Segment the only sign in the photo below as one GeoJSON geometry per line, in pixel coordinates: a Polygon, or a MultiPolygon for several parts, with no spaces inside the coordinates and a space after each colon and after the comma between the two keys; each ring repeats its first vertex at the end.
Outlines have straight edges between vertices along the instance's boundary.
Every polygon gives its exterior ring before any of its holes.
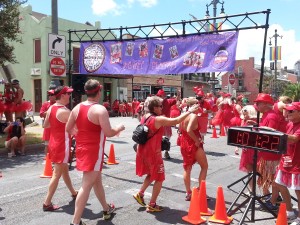
{"type": "Polygon", "coordinates": [[[234,85],[235,81],[235,76],[232,72],[232,74],[230,74],[228,78],[229,84],[234,85]]]}

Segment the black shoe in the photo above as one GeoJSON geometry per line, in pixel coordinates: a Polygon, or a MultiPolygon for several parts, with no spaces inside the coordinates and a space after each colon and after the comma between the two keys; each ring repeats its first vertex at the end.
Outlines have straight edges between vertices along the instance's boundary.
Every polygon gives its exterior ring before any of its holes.
{"type": "Polygon", "coordinates": [[[168,151],[165,151],[164,155],[165,159],[171,159],[170,155],[169,155],[168,151]]]}
{"type": "MultiPolygon", "coordinates": [[[[80,221],[79,225],[86,225],[86,223],[85,223],[81,221],[80,221]]],[[[75,225],[72,223],[70,223],[70,225],[75,225]]]]}

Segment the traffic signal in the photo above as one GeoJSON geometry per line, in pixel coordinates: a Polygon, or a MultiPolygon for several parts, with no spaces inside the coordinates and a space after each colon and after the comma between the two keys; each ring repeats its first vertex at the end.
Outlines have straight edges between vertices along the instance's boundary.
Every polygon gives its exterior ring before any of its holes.
{"type": "Polygon", "coordinates": [[[81,94],[85,94],[84,87],[85,84],[87,80],[87,76],[85,75],[72,75],[72,88],[73,88],[75,92],[77,92],[81,94]]]}

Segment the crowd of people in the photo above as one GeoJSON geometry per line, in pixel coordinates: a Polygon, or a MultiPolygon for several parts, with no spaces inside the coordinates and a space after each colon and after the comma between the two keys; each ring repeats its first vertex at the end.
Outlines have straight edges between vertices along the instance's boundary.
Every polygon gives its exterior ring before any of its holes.
{"type": "Polygon", "coordinates": [[[10,82],[4,82],[4,92],[0,92],[0,110],[1,128],[1,132],[7,133],[7,137],[5,142],[5,146],[8,150],[8,158],[14,157],[19,154],[19,155],[24,156],[25,154],[25,144],[26,142],[25,127],[26,126],[25,121],[26,113],[32,109],[32,105],[30,101],[24,101],[24,92],[20,85],[18,80],[15,79],[10,82]],[[5,116],[5,121],[2,121],[3,115],[5,116]]]}
{"type": "MultiPolygon", "coordinates": [[[[156,94],[148,97],[142,101],[134,100],[130,103],[115,100],[111,106],[108,101],[100,105],[102,85],[96,80],[90,79],[85,84],[84,88],[87,100],[78,104],[71,110],[67,109],[73,89],[66,86],[55,87],[47,92],[49,100],[44,103],[39,114],[44,120],[43,125],[44,129],[45,153],[49,153],[54,170],[43,205],[43,211],[54,211],[60,208],[51,202],[61,176],[75,201],[75,208],[72,225],[85,224],[81,219],[85,207],[88,200],[91,189],[93,189],[103,209],[103,218],[108,220],[115,209],[114,204],[107,202],[101,176],[104,156],[104,148],[106,137],[116,136],[125,129],[124,125],[111,126],[108,111],[113,111],[119,116],[128,116],[137,117],[141,123],[145,123],[149,129],[147,143],[137,145],[136,152],[136,176],[145,177],[139,191],[132,197],[149,212],[159,212],[164,209],[157,202],[165,177],[165,173],[162,149],[162,137],[172,138],[172,126],[178,129],[177,141],[183,160],[183,182],[185,186],[185,201],[191,201],[191,172],[194,165],[199,164],[200,168],[198,179],[199,188],[202,181],[207,179],[207,173],[209,165],[204,148],[204,139],[208,129],[217,127],[228,134],[228,129],[233,126],[246,126],[253,125],[283,132],[288,135],[287,153],[281,155],[263,151],[258,152],[258,164],[254,165],[253,156],[255,150],[244,148],[235,150],[235,154],[241,155],[239,169],[250,174],[255,166],[260,175],[257,184],[262,192],[265,205],[271,210],[278,210],[277,203],[280,198],[287,206],[287,217],[293,225],[300,224],[300,214],[296,215],[292,207],[289,189],[295,190],[296,196],[300,199],[300,102],[294,102],[284,95],[276,102],[269,94],[259,93],[252,106],[248,103],[242,95],[233,98],[229,93],[220,92],[218,97],[210,93],[205,93],[201,87],[194,87],[194,96],[182,99],[179,91],[175,97],[167,96],[163,90],[159,90],[156,94]],[[69,175],[68,164],[70,155],[71,137],[76,139],[76,166],[78,170],[83,172],[82,182],[80,190],[75,190],[69,175]],[[145,202],[144,193],[153,182],[152,194],[149,203],[145,202]],[[257,119],[258,111],[262,116],[257,119]]],[[[17,148],[24,155],[25,142],[23,137],[25,133],[23,117],[16,113],[15,122],[9,124],[5,130],[8,134],[8,138],[5,144],[9,151],[10,155],[14,155],[17,148]]],[[[253,183],[249,181],[249,190],[253,192],[253,183]]],[[[17,87],[18,94],[13,96],[21,96],[23,92],[17,87]]],[[[164,157],[170,160],[170,155],[166,151],[164,157]]],[[[10,95],[10,89],[6,88],[6,95],[10,95]]],[[[6,104],[12,104],[8,100],[6,104]]]]}

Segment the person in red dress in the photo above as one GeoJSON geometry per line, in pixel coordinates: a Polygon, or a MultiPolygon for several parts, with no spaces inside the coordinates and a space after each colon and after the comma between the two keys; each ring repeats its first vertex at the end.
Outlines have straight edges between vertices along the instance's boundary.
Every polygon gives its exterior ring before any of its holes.
{"type": "Polygon", "coordinates": [[[136,98],[134,98],[132,102],[132,118],[134,118],[136,116],[137,112],[137,108],[140,103],[139,100],[138,102],[136,98]]]}
{"type": "Polygon", "coordinates": [[[119,116],[119,105],[120,103],[118,99],[115,99],[112,105],[112,109],[115,115],[115,116],[119,116]]]}
{"type": "MultiPolygon", "coordinates": [[[[270,193],[269,188],[272,187],[272,195],[271,199],[266,201],[266,206],[272,210],[277,210],[278,208],[275,204],[279,195],[278,187],[274,181],[277,166],[278,166],[281,155],[269,152],[263,151],[259,151],[258,154],[259,159],[257,169],[258,173],[262,176],[259,176],[257,181],[258,187],[262,189],[263,195],[269,195],[270,193]]],[[[263,115],[259,123],[259,127],[264,127],[273,129],[278,130],[280,124],[278,123],[279,119],[278,115],[277,115],[273,109],[274,100],[269,94],[259,93],[257,97],[254,101],[256,103],[255,106],[259,112],[264,114],[263,115]]],[[[253,122],[254,124],[257,122],[253,122]]]]}
{"type": "Polygon", "coordinates": [[[13,118],[14,104],[14,92],[12,91],[12,87],[11,83],[5,83],[4,90],[4,96],[3,94],[5,108],[4,113],[6,120],[6,122],[13,122],[13,118]]]}
{"type": "Polygon", "coordinates": [[[284,107],[287,112],[287,117],[290,122],[289,122],[287,126],[286,133],[288,135],[288,139],[287,152],[281,156],[281,158],[276,177],[275,181],[279,186],[280,193],[281,193],[283,198],[283,202],[286,203],[287,215],[289,221],[295,219],[292,225],[300,225],[300,211],[298,211],[298,217],[296,216],[292,207],[291,200],[291,196],[288,188],[295,190],[298,202],[298,210],[300,209],[300,151],[300,102],[293,102],[292,104],[288,104],[284,107]]]}
{"type": "Polygon", "coordinates": [[[220,104],[223,111],[223,122],[222,124],[225,129],[227,135],[228,129],[231,125],[231,120],[234,116],[233,111],[233,105],[231,99],[231,94],[227,93],[228,94],[224,94],[223,99],[223,100],[220,104]]]}
{"type": "Polygon", "coordinates": [[[287,96],[281,96],[279,99],[279,101],[275,103],[274,104],[273,108],[275,112],[278,116],[280,120],[278,122],[280,125],[278,130],[282,132],[286,132],[286,129],[288,122],[285,115],[283,113],[284,109],[287,104],[291,104],[292,102],[291,98],[290,98],[287,96]]]}
{"type": "MultiPolygon", "coordinates": [[[[251,173],[253,170],[253,162],[254,150],[252,149],[243,148],[242,150],[239,167],[239,170],[247,173],[251,173]]],[[[245,105],[241,110],[242,115],[241,116],[241,126],[249,126],[249,124],[254,123],[256,122],[257,114],[257,112],[253,105],[245,105]]],[[[252,191],[253,183],[252,181],[249,181],[249,187],[250,191],[252,191]]]]}
{"type": "MultiPolygon", "coordinates": [[[[190,202],[192,193],[191,186],[191,171],[193,166],[196,162],[200,165],[201,169],[198,178],[200,188],[201,181],[206,179],[208,168],[208,164],[207,160],[206,155],[203,148],[203,140],[199,131],[198,125],[199,127],[197,112],[196,114],[192,113],[183,120],[180,124],[179,130],[180,132],[180,148],[183,159],[183,164],[184,172],[183,176],[184,182],[186,189],[186,196],[185,200],[190,202]]],[[[191,106],[198,103],[198,100],[195,98],[188,98],[188,104],[191,108],[191,106]]]]}
{"type": "Polygon", "coordinates": [[[199,103],[200,109],[198,113],[198,128],[201,135],[203,142],[204,140],[204,136],[206,135],[208,127],[208,113],[212,112],[211,111],[211,106],[208,101],[204,98],[205,96],[204,91],[203,93],[202,89],[198,89],[198,91],[196,94],[196,99],[197,99],[199,103]]]}
{"type": "MultiPolygon", "coordinates": [[[[242,112],[241,114],[242,104],[242,100],[243,96],[241,95],[240,95],[236,98],[231,98],[231,99],[233,103],[233,112],[234,116],[230,121],[231,126],[241,126],[241,122],[242,122],[241,118],[242,112]]],[[[238,155],[239,155],[239,148],[237,147],[235,147],[235,154],[238,155]]]]}
{"type": "Polygon", "coordinates": [[[165,180],[165,174],[164,165],[161,152],[161,146],[162,138],[164,130],[163,126],[172,126],[177,124],[184,120],[187,116],[194,112],[198,110],[199,106],[195,105],[186,112],[175,118],[170,118],[163,116],[162,107],[162,99],[156,96],[149,97],[149,106],[148,104],[149,113],[145,114],[141,121],[142,124],[147,119],[148,119],[146,123],[149,129],[148,136],[148,141],[144,144],[139,144],[137,149],[136,160],[136,174],[141,177],[141,176],[146,175],[146,176],[140,190],[137,194],[133,196],[138,203],[143,206],[146,206],[144,199],[144,193],[149,186],[154,181],[152,193],[151,197],[150,202],[147,206],[147,212],[158,212],[163,210],[163,208],[155,203],[161,190],[163,181],[165,180]]]}
{"type": "MultiPolygon", "coordinates": [[[[54,94],[54,90],[50,90],[47,92],[49,99],[49,100],[44,102],[41,107],[40,112],[40,117],[44,119],[45,119],[47,111],[50,107],[52,105],[56,102],[56,96],[54,94]]],[[[42,139],[44,142],[45,147],[44,150],[46,156],[48,152],[48,147],[50,136],[50,128],[44,128],[43,131],[43,135],[42,139]]]]}
{"type": "MultiPolygon", "coordinates": [[[[156,96],[158,96],[162,98],[163,99],[162,103],[163,107],[162,110],[162,114],[167,117],[170,118],[170,112],[171,106],[175,105],[180,98],[181,97],[181,93],[182,92],[178,91],[177,96],[176,98],[171,98],[167,97],[164,91],[165,90],[160,89],[157,93],[156,96]]],[[[164,129],[164,136],[168,137],[170,139],[172,135],[172,131],[171,126],[165,126],[164,129]]],[[[171,158],[168,151],[165,151],[164,156],[166,159],[170,159],[171,158]]]]}
{"type": "Polygon", "coordinates": [[[44,128],[51,128],[49,146],[49,155],[51,160],[54,165],[54,169],[52,178],[51,178],[46,198],[43,204],[43,211],[53,211],[59,209],[60,207],[51,203],[51,201],[57,188],[61,175],[67,187],[71,193],[72,198],[75,199],[77,194],[72,184],[69,174],[69,168],[68,164],[70,155],[70,146],[71,144],[70,135],[67,134],[65,127],[70,114],[70,110],[66,106],[70,101],[70,96],[73,90],[73,89],[66,86],[60,86],[55,89],[54,93],[56,97],[56,103],[54,104],[48,109],[44,123],[44,128]]]}
{"type": "Polygon", "coordinates": [[[181,114],[180,105],[180,101],[179,102],[178,100],[176,104],[171,106],[170,111],[170,117],[173,118],[177,117],[181,114]]]}
{"type": "Polygon", "coordinates": [[[20,86],[19,81],[15,79],[15,80],[12,81],[12,86],[14,91],[15,89],[14,98],[15,107],[14,109],[15,113],[15,117],[21,117],[25,118],[26,114],[26,112],[29,108],[31,106],[27,103],[29,102],[23,100],[24,96],[24,91],[20,86]]]}
{"type": "Polygon", "coordinates": [[[90,79],[85,84],[84,88],[87,96],[87,100],[77,105],[72,111],[66,126],[66,130],[72,135],[75,135],[76,139],[76,169],[83,172],[82,185],[78,193],[75,204],[75,210],[72,224],[85,224],[81,221],[81,217],[87,202],[92,187],[103,209],[103,219],[109,219],[116,207],[112,204],[108,204],[105,197],[105,194],[102,182],[102,169],[106,137],[112,137],[118,134],[125,129],[124,125],[119,125],[113,129],[111,126],[108,113],[104,106],[100,105],[99,102],[101,95],[102,85],[96,80],[90,79]]]}

